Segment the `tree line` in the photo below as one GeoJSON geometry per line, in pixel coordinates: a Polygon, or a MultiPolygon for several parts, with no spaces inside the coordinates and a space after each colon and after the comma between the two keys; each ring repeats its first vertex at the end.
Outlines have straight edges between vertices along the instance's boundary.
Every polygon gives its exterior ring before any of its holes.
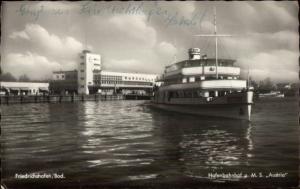
{"type": "Polygon", "coordinates": [[[296,91],[299,86],[299,83],[286,83],[288,82],[282,83],[276,83],[272,81],[270,77],[268,77],[262,80],[257,82],[258,81],[252,80],[250,77],[250,86],[252,86],[253,87],[255,92],[262,93],[268,93],[272,91],[278,91],[282,92],[291,91],[296,91]]]}
{"type": "Polygon", "coordinates": [[[0,73],[0,81],[13,82],[18,82],[16,81],[23,82],[48,82],[48,80],[35,80],[31,79],[25,74],[22,75],[17,78],[18,77],[13,76],[10,72],[5,72],[7,73],[0,73]]]}

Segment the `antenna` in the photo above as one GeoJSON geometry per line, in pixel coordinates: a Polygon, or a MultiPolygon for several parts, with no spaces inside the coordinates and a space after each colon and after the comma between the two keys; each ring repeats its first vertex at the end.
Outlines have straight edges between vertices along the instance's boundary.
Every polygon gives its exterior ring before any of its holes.
{"type": "MultiPolygon", "coordinates": [[[[85,26],[84,32],[85,42],[84,47],[85,45],[85,50],[89,50],[87,48],[87,33],[86,28],[88,27],[85,26]]],[[[86,24],[86,22],[84,23],[86,24]]]]}
{"type": "Polygon", "coordinates": [[[86,50],[87,48],[87,40],[86,31],[84,32],[85,34],[85,44],[84,45],[86,50]]]}
{"type": "Polygon", "coordinates": [[[233,35],[223,34],[217,34],[217,19],[216,8],[214,5],[214,34],[206,34],[202,35],[204,34],[195,35],[193,36],[204,37],[215,37],[215,59],[216,75],[216,79],[218,79],[218,37],[230,37],[233,35]]]}
{"type": "Polygon", "coordinates": [[[216,43],[215,48],[215,53],[216,59],[215,57],[216,64],[215,62],[216,66],[216,79],[218,79],[218,53],[217,49],[218,51],[217,45],[218,45],[217,41],[218,43],[217,32],[217,27],[216,12],[216,7],[214,7],[214,33],[216,37],[215,38],[215,45],[216,43]]]}
{"type": "MultiPolygon", "coordinates": [[[[174,63],[178,62],[177,61],[177,50],[174,55],[174,63]]],[[[174,45],[176,49],[177,47],[177,41],[175,37],[175,44],[174,45]]]]}
{"type": "Polygon", "coordinates": [[[251,88],[250,87],[250,72],[249,65],[248,63],[248,67],[247,80],[247,89],[251,88]]]}
{"type": "Polygon", "coordinates": [[[82,50],[88,50],[87,47],[87,18],[86,15],[83,19],[84,21],[83,26],[84,24],[84,30],[83,28],[84,36],[84,43],[83,47],[84,49],[82,50]]]}

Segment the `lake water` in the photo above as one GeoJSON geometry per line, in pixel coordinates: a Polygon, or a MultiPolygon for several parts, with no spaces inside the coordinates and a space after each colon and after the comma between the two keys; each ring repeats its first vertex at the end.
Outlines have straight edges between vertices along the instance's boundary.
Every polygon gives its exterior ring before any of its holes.
{"type": "Polygon", "coordinates": [[[213,118],[179,114],[151,109],[141,101],[110,101],[52,104],[21,104],[2,106],[1,137],[2,149],[2,180],[8,187],[13,186],[18,187],[38,185],[62,187],[62,188],[78,186],[91,188],[99,186],[111,187],[134,187],[138,186],[159,187],[184,187],[205,186],[209,187],[256,186],[297,186],[298,179],[299,149],[298,105],[296,99],[266,99],[256,102],[253,107],[252,122],[227,119],[213,118]],[[57,174],[64,177],[55,179],[39,178],[29,178],[25,179],[17,178],[16,175],[29,175],[33,173],[52,175],[57,174]]]}

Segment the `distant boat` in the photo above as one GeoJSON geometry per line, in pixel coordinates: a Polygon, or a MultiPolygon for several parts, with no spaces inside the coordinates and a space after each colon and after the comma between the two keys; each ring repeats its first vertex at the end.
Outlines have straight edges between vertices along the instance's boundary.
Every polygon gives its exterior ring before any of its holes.
{"type": "Polygon", "coordinates": [[[235,60],[229,59],[219,59],[217,54],[218,50],[217,41],[218,37],[230,36],[228,35],[217,35],[216,30],[216,11],[215,14],[215,30],[214,34],[204,35],[198,35],[196,36],[211,37],[215,37],[216,43],[216,56],[213,58],[209,58],[205,55],[201,55],[199,48],[191,48],[188,50],[189,58],[188,60],[181,61],[165,67],[165,70],[161,77],[158,81],[162,82],[162,85],[155,90],[154,96],[151,102],[151,106],[165,110],[208,116],[222,117],[247,120],[251,120],[251,107],[253,103],[253,90],[247,84],[247,80],[240,79],[240,68],[234,65],[235,60]]]}
{"type": "Polygon", "coordinates": [[[263,93],[259,94],[259,98],[270,97],[284,98],[286,96],[279,91],[272,91],[269,93],[263,93]]]}

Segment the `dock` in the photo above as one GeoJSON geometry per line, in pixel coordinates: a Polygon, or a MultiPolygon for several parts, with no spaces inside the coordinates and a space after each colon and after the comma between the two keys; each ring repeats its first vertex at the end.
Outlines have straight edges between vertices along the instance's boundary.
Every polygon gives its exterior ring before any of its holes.
{"type": "Polygon", "coordinates": [[[3,105],[15,104],[36,103],[61,103],[66,102],[95,101],[102,101],[119,100],[123,100],[125,99],[123,95],[107,95],[97,94],[93,94],[91,95],[18,95],[14,96],[12,95],[0,96],[0,104],[3,105]]]}

